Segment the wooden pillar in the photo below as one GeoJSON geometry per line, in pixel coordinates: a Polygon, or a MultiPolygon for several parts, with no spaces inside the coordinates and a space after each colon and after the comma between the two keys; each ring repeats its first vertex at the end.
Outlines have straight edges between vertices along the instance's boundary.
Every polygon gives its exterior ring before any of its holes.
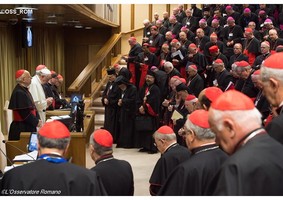
{"type": "Polygon", "coordinates": [[[148,18],[151,22],[152,21],[153,13],[153,5],[151,4],[149,4],[149,14],[148,18]]]}
{"type": "Polygon", "coordinates": [[[131,4],[131,29],[132,31],[135,27],[135,4],[131,4]]]}
{"type": "Polygon", "coordinates": [[[166,10],[169,14],[169,17],[171,15],[170,10],[170,4],[166,4],[166,10]]]}

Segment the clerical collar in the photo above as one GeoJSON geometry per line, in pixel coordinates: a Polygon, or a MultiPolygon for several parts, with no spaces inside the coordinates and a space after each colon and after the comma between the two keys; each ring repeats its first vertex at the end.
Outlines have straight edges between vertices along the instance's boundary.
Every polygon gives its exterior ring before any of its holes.
{"type": "Polygon", "coordinates": [[[283,100],[277,109],[276,110],[276,114],[277,112],[279,116],[282,112],[283,114],[283,100]]]}
{"type": "Polygon", "coordinates": [[[261,134],[265,134],[267,132],[261,127],[259,128],[258,128],[252,131],[246,135],[239,141],[235,147],[235,151],[236,151],[241,147],[245,145],[249,140],[253,138],[257,135],[261,134]]]}
{"type": "Polygon", "coordinates": [[[164,152],[165,153],[169,151],[171,149],[177,146],[179,144],[177,143],[173,143],[167,147],[164,152]]]}
{"type": "Polygon", "coordinates": [[[105,154],[107,155],[102,155],[100,158],[95,161],[95,163],[96,165],[102,162],[114,159],[113,155],[111,154],[105,154]]]}
{"type": "Polygon", "coordinates": [[[206,144],[202,146],[195,148],[191,150],[192,154],[193,155],[194,155],[204,152],[212,150],[217,149],[220,147],[214,143],[213,144],[209,143],[210,144],[206,144]]]}
{"type": "Polygon", "coordinates": [[[60,155],[56,153],[50,153],[48,154],[43,154],[38,157],[39,161],[41,159],[43,159],[49,162],[58,164],[60,163],[64,163],[68,161],[60,155]]]}

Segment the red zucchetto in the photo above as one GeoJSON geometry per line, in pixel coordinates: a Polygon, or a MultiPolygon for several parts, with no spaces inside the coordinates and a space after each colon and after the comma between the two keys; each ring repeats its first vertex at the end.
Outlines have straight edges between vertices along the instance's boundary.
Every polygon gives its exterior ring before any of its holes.
{"type": "Polygon", "coordinates": [[[244,94],[238,91],[234,90],[230,90],[226,92],[225,92],[218,97],[213,103],[212,101],[211,107],[216,110],[226,111],[230,111],[243,110],[241,111],[247,110],[251,110],[255,108],[253,101],[247,96],[244,94]]]}
{"type": "Polygon", "coordinates": [[[204,110],[197,110],[193,112],[189,115],[188,120],[190,120],[192,124],[193,124],[202,128],[210,128],[208,121],[208,111],[204,110]]]}

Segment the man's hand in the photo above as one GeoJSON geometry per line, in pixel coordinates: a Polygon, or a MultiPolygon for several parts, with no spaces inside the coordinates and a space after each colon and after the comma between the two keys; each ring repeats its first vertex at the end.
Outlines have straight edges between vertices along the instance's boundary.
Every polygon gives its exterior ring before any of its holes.
{"type": "Polygon", "coordinates": [[[121,108],[122,104],[122,99],[119,99],[118,102],[118,106],[120,106],[121,108]]]}

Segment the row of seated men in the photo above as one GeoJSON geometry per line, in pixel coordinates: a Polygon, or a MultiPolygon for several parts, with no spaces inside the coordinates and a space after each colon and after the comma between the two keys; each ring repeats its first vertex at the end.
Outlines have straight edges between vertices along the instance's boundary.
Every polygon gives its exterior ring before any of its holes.
{"type": "MultiPolygon", "coordinates": [[[[260,65],[263,60],[270,55],[275,52],[277,47],[282,48],[283,40],[281,37],[280,21],[277,15],[282,15],[281,10],[279,10],[276,16],[276,12],[280,7],[280,5],[270,5],[260,4],[257,9],[252,9],[253,6],[245,5],[216,5],[206,6],[198,16],[194,16],[198,9],[194,5],[190,8],[184,11],[182,5],[173,10],[173,14],[169,17],[168,12],[164,12],[162,20],[157,17],[153,22],[146,20],[144,22],[145,28],[141,45],[137,42],[135,38],[129,38],[129,44],[131,47],[129,54],[125,58],[128,63],[128,67],[132,74],[132,78],[137,87],[141,87],[140,77],[140,73],[145,72],[146,68],[141,64],[162,68],[165,61],[169,61],[173,63],[174,67],[178,69],[182,76],[186,78],[185,68],[189,61],[197,65],[199,74],[204,74],[206,70],[209,73],[214,70],[208,68],[216,58],[220,58],[224,61],[226,69],[230,70],[232,64],[236,61],[247,60],[252,67],[260,65]],[[273,15],[264,16],[268,19],[258,19],[262,12],[269,13],[273,15]],[[211,16],[211,26],[206,14],[212,12],[215,14],[211,16]],[[266,41],[267,49],[261,48],[262,41],[266,41]],[[239,18],[244,18],[244,23],[240,23],[239,18]],[[143,46],[147,46],[147,50],[142,49],[143,46]],[[223,10],[226,15],[222,17],[223,10]],[[180,21],[185,21],[182,25],[180,21]],[[219,24],[219,20],[224,22],[219,24]],[[273,21],[273,17],[277,19],[273,21]],[[276,21],[279,23],[272,23],[276,21]],[[235,9],[239,12],[234,11],[235,9]]],[[[211,86],[213,77],[208,77],[207,84],[211,86]]]]}

